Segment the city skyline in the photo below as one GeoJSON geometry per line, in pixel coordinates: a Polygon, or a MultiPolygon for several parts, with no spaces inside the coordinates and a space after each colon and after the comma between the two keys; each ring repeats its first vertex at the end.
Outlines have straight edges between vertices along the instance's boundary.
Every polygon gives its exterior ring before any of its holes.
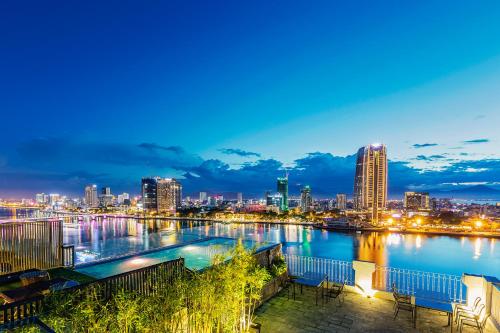
{"type": "Polygon", "coordinates": [[[290,193],[300,194],[300,188],[308,183],[319,197],[352,192],[355,152],[359,147],[378,141],[389,147],[389,198],[402,196],[405,190],[443,191],[482,184],[500,190],[500,135],[494,125],[500,122],[500,44],[500,26],[497,19],[500,5],[496,2],[458,4],[444,1],[417,5],[325,2],[312,7],[304,2],[289,4],[255,2],[248,8],[236,3],[114,4],[59,6],[55,8],[34,2],[27,6],[12,2],[2,3],[0,25],[6,33],[1,46],[0,109],[7,124],[0,134],[0,198],[18,198],[40,192],[63,192],[77,195],[86,184],[105,184],[119,191],[137,193],[138,179],[148,174],[181,179],[186,193],[208,190],[243,192],[255,197],[265,188],[272,188],[276,178],[287,170],[290,174],[290,193]]]}

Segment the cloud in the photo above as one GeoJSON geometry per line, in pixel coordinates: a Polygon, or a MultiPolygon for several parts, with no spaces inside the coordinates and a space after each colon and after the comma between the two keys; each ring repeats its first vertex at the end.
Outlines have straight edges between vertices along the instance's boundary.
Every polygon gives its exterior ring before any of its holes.
{"type": "Polygon", "coordinates": [[[38,168],[52,168],[56,166],[59,168],[66,166],[70,167],[69,169],[80,166],[91,166],[97,164],[105,164],[119,166],[145,166],[153,168],[173,168],[175,169],[198,164],[202,161],[198,156],[186,153],[181,147],[168,147],[162,146],[152,143],[142,143],[138,145],[119,143],[78,142],[62,138],[51,138],[46,137],[34,139],[23,143],[18,147],[17,163],[23,166],[32,166],[38,168]]]}
{"type": "Polygon", "coordinates": [[[446,157],[443,155],[432,155],[428,156],[422,155],[417,155],[417,158],[416,156],[415,160],[424,161],[432,161],[438,159],[443,159],[446,157]]]}
{"type": "Polygon", "coordinates": [[[246,151],[241,149],[225,148],[219,149],[220,152],[227,155],[237,155],[243,157],[253,157],[251,156],[257,157],[261,157],[261,154],[253,152],[246,151]]]}
{"type": "Polygon", "coordinates": [[[482,139],[476,139],[463,141],[464,144],[473,144],[486,143],[490,141],[489,139],[484,138],[482,139]]]}
{"type": "MultiPolygon", "coordinates": [[[[123,191],[133,193],[140,193],[140,180],[142,176],[153,175],[181,178],[186,196],[204,190],[215,192],[243,192],[248,197],[262,197],[265,190],[276,191],[276,178],[284,175],[285,171],[289,172],[289,187],[291,195],[298,196],[303,185],[310,185],[314,197],[332,197],[337,193],[346,193],[351,196],[353,189],[356,155],[336,156],[330,153],[312,152],[296,160],[285,168],[283,163],[275,159],[260,159],[235,166],[218,159],[205,160],[178,147],[174,149],[152,143],[129,144],[115,143],[77,142],[59,138],[41,138],[25,142],[14,152],[3,153],[6,164],[0,167],[0,193],[15,193],[56,192],[69,193],[81,196],[83,188],[87,183],[95,183],[99,186],[111,186],[114,194],[123,191]]],[[[389,161],[389,197],[400,196],[405,190],[412,189],[430,190],[446,188],[446,183],[472,183],[483,182],[489,184],[499,183],[500,177],[500,159],[485,159],[472,161],[456,160],[450,161],[439,169],[432,170],[419,168],[409,161],[389,161]]],[[[419,155],[415,158],[428,163],[446,160],[445,155],[419,155]]]]}
{"type": "Polygon", "coordinates": [[[163,146],[153,143],[142,143],[138,145],[138,147],[151,150],[159,150],[170,151],[178,154],[182,154],[185,152],[183,148],[179,146],[163,146]]]}
{"type": "Polygon", "coordinates": [[[436,143],[425,143],[421,144],[413,144],[412,147],[416,149],[428,147],[438,146],[438,144],[436,143]]]}

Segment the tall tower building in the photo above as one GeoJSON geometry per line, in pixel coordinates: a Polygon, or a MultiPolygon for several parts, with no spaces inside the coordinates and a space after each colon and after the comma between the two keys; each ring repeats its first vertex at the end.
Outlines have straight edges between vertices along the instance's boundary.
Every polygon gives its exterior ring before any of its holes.
{"type": "Polygon", "coordinates": [[[301,201],[300,199],[301,211],[303,212],[307,212],[311,210],[312,204],[312,197],[311,190],[310,186],[307,185],[303,187],[301,191],[301,201]]]}
{"type": "Polygon", "coordinates": [[[207,201],[207,192],[199,192],[199,199],[200,203],[203,203],[207,201]]]}
{"type": "Polygon", "coordinates": [[[280,209],[283,213],[288,211],[288,174],[286,174],[286,176],[282,178],[277,178],[277,192],[281,194],[282,198],[282,201],[280,205],[280,209]]]}
{"type": "Polygon", "coordinates": [[[157,206],[156,208],[158,212],[166,212],[175,213],[177,208],[181,207],[182,193],[182,187],[180,183],[175,179],[171,178],[159,178],[157,181],[157,206]]]}
{"type": "Polygon", "coordinates": [[[85,187],[85,204],[89,207],[90,207],[94,208],[99,206],[99,202],[97,194],[97,186],[95,185],[89,185],[85,187]]]}
{"type": "Polygon", "coordinates": [[[158,177],[148,177],[146,178],[142,178],[141,187],[142,199],[143,205],[143,209],[147,211],[156,210],[157,208],[157,183],[158,177]]]}
{"type": "Polygon", "coordinates": [[[336,208],[340,210],[346,210],[347,198],[346,194],[340,194],[340,193],[336,195],[336,208]]]}
{"type": "Polygon", "coordinates": [[[354,182],[354,207],[357,209],[370,211],[372,223],[378,223],[380,213],[385,208],[387,196],[387,155],[386,146],[382,144],[372,144],[359,149],[357,155],[356,170],[354,182]]]}
{"type": "Polygon", "coordinates": [[[243,202],[243,194],[240,192],[238,192],[237,195],[237,203],[241,205],[243,202]]]}

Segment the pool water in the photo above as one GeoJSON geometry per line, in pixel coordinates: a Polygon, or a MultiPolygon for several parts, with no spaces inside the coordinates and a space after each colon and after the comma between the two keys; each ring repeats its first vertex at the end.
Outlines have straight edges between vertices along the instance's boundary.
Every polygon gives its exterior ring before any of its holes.
{"type": "MultiPolygon", "coordinates": [[[[202,269],[210,266],[215,255],[226,255],[230,250],[234,248],[238,240],[226,238],[213,238],[205,240],[192,242],[185,245],[177,245],[134,256],[130,256],[120,259],[109,260],[99,263],[79,265],[75,270],[79,272],[97,278],[104,278],[131,271],[145,267],[176,259],[181,257],[185,259],[185,264],[189,269],[196,270],[202,269]]],[[[271,244],[261,243],[249,240],[244,240],[243,244],[246,249],[258,248],[262,248],[271,244]]]]}

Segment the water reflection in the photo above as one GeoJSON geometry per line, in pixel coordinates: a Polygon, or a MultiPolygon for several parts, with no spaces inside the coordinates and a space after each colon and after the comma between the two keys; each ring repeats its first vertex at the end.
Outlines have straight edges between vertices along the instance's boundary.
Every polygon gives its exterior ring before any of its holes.
{"type": "Polygon", "coordinates": [[[90,219],[79,220],[66,219],[64,238],[66,244],[76,244],[78,251],[78,260],[93,260],[126,253],[147,250],[212,236],[250,239],[259,242],[283,242],[283,252],[300,255],[329,258],[349,261],[357,259],[375,262],[379,265],[454,274],[459,275],[463,272],[500,276],[500,248],[495,246],[494,239],[385,233],[370,232],[359,234],[334,232],[293,225],[251,224],[227,224],[196,221],[161,220],[153,219],[141,220],[124,218],[90,219]]]}

